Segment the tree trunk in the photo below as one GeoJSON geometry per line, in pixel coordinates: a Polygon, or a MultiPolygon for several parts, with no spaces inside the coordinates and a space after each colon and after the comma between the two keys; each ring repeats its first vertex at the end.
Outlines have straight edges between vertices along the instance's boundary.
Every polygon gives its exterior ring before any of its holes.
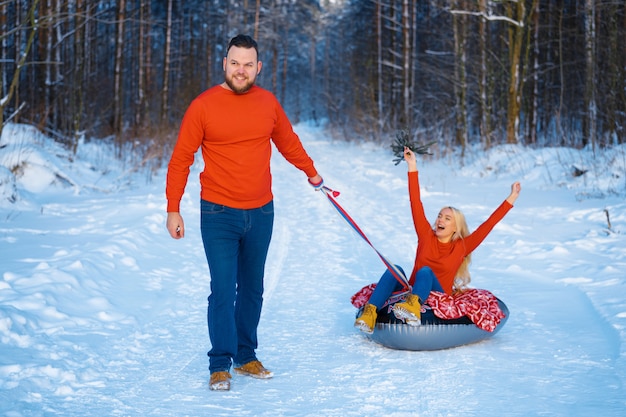
{"type": "MultiPolygon", "coordinates": [[[[487,149],[491,148],[492,136],[490,96],[489,91],[490,91],[488,77],[490,73],[487,56],[487,51],[489,46],[487,20],[484,18],[479,19],[479,43],[480,65],[479,99],[480,101],[480,129],[481,135],[485,148],[487,149]]],[[[480,0],[479,5],[479,12],[485,16],[487,12],[487,0],[480,0]]]]}
{"type": "Polygon", "coordinates": [[[169,79],[171,60],[172,23],[172,14],[173,0],[168,0],[167,21],[164,57],[163,80],[161,95],[161,115],[160,119],[162,124],[165,125],[167,121],[168,116],[169,104],[168,100],[169,94],[169,79]]]}
{"type": "Polygon", "coordinates": [[[539,21],[540,9],[538,1],[534,1],[532,14],[533,28],[534,33],[533,40],[533,50],[532,81],[532,94],[529,115],[529,123],[528,127],[529,133],[529,142],[533,144],[537,144],[537,123],[539,115],[538,116],[539,76],[539,56],[540,52],[539,43],[539,21]]]}
{"type": "Polygon", "coordinates": [[[521,104],[521,59],[522,45],[524,37],[524,26],[525,6],[523,1],[516,1],[513,6],[509,5],[507,8],[509,11],[508,16],[512,22],[517,22],[509,25],[509,77],[507,117],[507,143],[512,144],[518,143],[518,134],[521,104]]]}
{"type": "Polygon", "coordinates": [[[254,39],[258,41],[259,31],[260,10],[260,0],[256,0],[255,18],[254,27],[254,39]]]}
{"type": "Polygon", "coordinates": [[[135,122],[136,128],[142,128],[144,123],[143,116],[145,97],[145,56],[146,20],[146,4],[147,0],[140,0],[139,7],[138,37],[137,42],[137,64],[136,68],[137,72],[137,93],[135,103],[135,122]]]}
{"type": "Polygon", "coordinates": [[[123,121],[123,102],[122,79],[124,40],[125,5],[125,0],[119,0],[117,15],[117,26],[115,52],[114,77],[114,114],[113,129],[118,145],[121,145],[121,140],[123,121]]]}
{"type": "Polygon", "coordinates": [[[596,15],[595,8],[595,0],[585,0],[585,65],[586,69],[585,88],[585,128],[583,134],[583,146],[587,145],[590,140],[594,152],[595,150],[597,138],[596,125],[597,110],[595,95],[595,60],[596,30],[595,19],[596,15]]]}
{"type": "MultiPolygon", "coordinates": [[[[465,22],[467,18],[464,14],[457,14],[453,14],[454,52],[455,52],[454,69],[455,113],[455,129],[456,143],[461,146],[461,157],[463,157],[466,149],[468,132],[467,122],[468,118],[467,113],[467,102],[466,57],[466,26],[465,22]]],[[[464,10],[464,5],[462,0],[454,6],[459,9],[464,10]]]]}
{"type": "Polygon", "coordinates": [[[403,78],[402,76],[403,83],[402,87],[403,93],[403,113],[404,123],[407,127],[411,125],[411,99],[410,95],[411,83],[410,84],[411,76],[411,46],[410,27],[409,4],[409,0],[403,0],[402,9],[402,23],[403,45],[403,78]]]}
{"type": "Polygon", "coordinates": [[[382,19],[381,0],[376,1],[376,30],[377,52],[377,94],[378,126],[379,130],[378,135],[380,138],[384,125],[384,116],[383,99],[384,95],[383,84],[383,72],[382,63],[383,59],[382,54],[382,19]]]}
{"type": "MultiPolygon", "coordinates": [[[[0,47],[0,98],[2,98],[6,87],[8,89],[8,80],[7,67],[6,63],[8,62],[8,44],[4,37],[0,35],[1,36],[0,47]]],[[[7,34],[9,29],[8,27],[7,4],[4,2],[0,2],[0,34],[7,34]]]]}
{"type": "MultiPolygon", "coordinates": [[[[58,100],[57,107],[63,110],[60,112],[51,112],[51,119],[50,123],[55,127],[60,125],[61,115],[65,109],[64,110],[63,101],[64,92],[62,91],[63,77],[61,73],[61,65],[54,64],[53,67],[54,79],[52,85],[51,83],[53,94],[53,102],[58,100]]],[[[55,32],[54,62],[59,63],[63,61],[61,55],[61,53],[63,46],[62,40],[64,36],[63,29],[63,14],[61,0],[56,0],[54,12],[54,18],[59,20],[52,25],[55,29],[55,32]]]]}
{"type": "Polygon", "coordinates": [[[53,79],[53,68],[52,70],[53,60],[52,56],[53,50],[54,25],[51,24],[52,16],[52,0],[46,0],[45,5],[42,5],[41,16],[47,16],[44,20],[48,23],[42,32],[42,37],[46,40],[42,42],[45,46],[45,78],[43,94],[44,98],[44,109],[46,116],[42,117],[45,119],[49,113],[46,109],[53,109],[53,95],[52,86],[54,82],[53,79]]]}
{"type": "Polygon", "coordinates": [[[277,89],[278,76],[279,68],[278,47],[275,42],[272,42],[272,88],[271,92],[272,91],[276,93],[277,89]]]}
{"type": "MultiPolygon", "coordinates": [[[[4,111],[15,95],[16,101],[14,115],[17,114],[22,106],[19,102],[17,93],[19,84],[20,73],[25,64],[26,60],[34,41],[38,28],[38,21],[35,17],[35,12],[39,4],[39,0],[34,0],[28,12],[29,31],[30,31],[29,35],[25,44],[24,50],[18,54],[19,58],[16,62],[13,76],[6,95],[0,97],[0,138],[5,121],[4,118],[4,111]]],[[[17,48],[19,51],[19,46],[17,48]]]]}
{"type": "Polygon", "coordinates": [[[85,47],[85,4],[84,0],[76,0],[76,15],[74,16],[75,26],[74,52],[75,56],[74,61],[76,64],[72,72],[73,76],[71,97],[72,101],[72,128],[73,132],[72,145],[72,152],[76,154],[78,147],[78,142],[83,134],[83,116],[85,111],[84,100],[84,91],[85,47]]]}
{"type": "Polygon", "coordinates": [[[567,88],[563,56],[563,39],[564,35],[563,26],[563,12],[560,8],[558,12],[559,17],[558,22],[558,56],[560,89],[556,124],[560,138],[559,144],[565,144],[565,135],[563,129],[563,118],[562,120],[564,105],[564,94],[567,88]]]}
{"type": "Polygon", "coordinates": [[[318,88],[318,78],[316,75],[316,54],[317,46],[316,41],[317,37],[317,33],[313,33],[311,37],[311,43],[309,51],[309,56],[310,76],[312,88],[311,101],[310,105],[311,111],[310,115],[313,120],[317,125],[318,122],[317,115],[315,110],[317,106],[318,88]]]}
{"type": "MultiPolygon", "coordinates": [[[[145,81],[146,97],[144,101],[144,110],[149,120],[150,118],[150,103],[154,89],[153,87],[154,73],[155,73],[152,62],[152,36],[146,36],[145,41],[145,55],[144,59],[145,67],[144,73],[145,81]]],[[[152,12],[151,1],[146,1],[145,6],[146,7],[145,14],[147,16],[151,16],[152,12]]]]}
{"type": "Polygon", "coordinates": [[[286,100],[286,94],[288,78],[288,62],[289,46],[288,42],[281,42],[283,49],[282,70],[281,79],[280,100],[283,104],[286,100]]]}

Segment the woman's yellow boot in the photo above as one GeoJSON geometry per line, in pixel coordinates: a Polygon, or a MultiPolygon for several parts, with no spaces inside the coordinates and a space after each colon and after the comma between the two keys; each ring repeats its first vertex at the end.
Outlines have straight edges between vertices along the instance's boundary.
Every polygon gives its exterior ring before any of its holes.
{"type": "Polygon", "coordinates": [[[409,294],[405,302],[396,304],[393,308],[394,315],[401,320],[405,320],[407,324],[415,326],[421,324],[421,307],[420,300],[418,296],[414,294],[409,294]]]}
{"type": "Polygon", "coordinates": [[[371,304],[366,304],[360,317],[356,319],[354,326],[364,333],[371,334],[373,333],[377,316],[377,307],[371,304]]]}

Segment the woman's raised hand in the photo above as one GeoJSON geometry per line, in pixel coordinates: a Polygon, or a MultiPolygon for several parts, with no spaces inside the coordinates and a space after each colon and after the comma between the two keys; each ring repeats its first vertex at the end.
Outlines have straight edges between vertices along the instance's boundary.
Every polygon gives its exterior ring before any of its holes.
{"type": "Polygon", "coordinates": [[[506,199],[512,206],[518,197],[521,190],[521,184],[518,180],[511,185],[511,191],[510,195],[506,199]]]}
{"type": "Polygon", "coordinates": [[[405,146],[404,149],[404,158],[408,165],[408,170],[409,172],[413,171],[417,171],[416,156],[414,152],[409,148],[405,146]]]}

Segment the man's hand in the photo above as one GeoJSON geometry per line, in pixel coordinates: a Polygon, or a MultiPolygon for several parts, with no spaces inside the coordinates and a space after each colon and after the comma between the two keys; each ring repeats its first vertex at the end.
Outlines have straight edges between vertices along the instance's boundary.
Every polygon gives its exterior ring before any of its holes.
{"type": "Polygon", "coordinates": [[[315,191],[320,191],[324,185],[322,177],[319,174],[314,177],[308,178],[308,182],[314,187],[315,191]]]}
{"type": "Polygon", "coordinates": [[[168,212],[167,220],[166,223],[166,227],[172,238],[177,239],[183,238],[185,229],[183,220],[181,215],[177,212],[168,212]]]}

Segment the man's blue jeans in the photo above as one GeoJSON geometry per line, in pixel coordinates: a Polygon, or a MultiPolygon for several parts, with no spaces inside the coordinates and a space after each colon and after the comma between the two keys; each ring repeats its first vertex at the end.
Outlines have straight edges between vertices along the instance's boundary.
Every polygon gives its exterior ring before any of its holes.
{"type": "MultiPolygon", "coordinates": [[[[428,297],[431,291],[435,291],[444,292],[442,287],[437,278],[430,267],[424,266],[417,271],[415,281],[411,292],[420,298],[422,304],[428,297]]],[[[381,308],[394,291],[400,291],[404,286],[397,280],[394,277],[389,270],[386,270],[379,280],[375,289],[370,298],[369,303],[374,305],[377,309],[381,308]]],[[[403,273],[402,268],[398,267],[403,273]]]]}
{"type": "Polygon", "coordinates": [[[255,352],[258,345],[257,331],[262,305],[264,268],[272,233],[274,216],[273,201],[257,209],[236,209],[201,200],[201,233],[211,277],[207,316],[209,335],[212,347],[208,353],[210,372],[229,371],[232,363],[241,365],[257,359],[255,352]]]}

